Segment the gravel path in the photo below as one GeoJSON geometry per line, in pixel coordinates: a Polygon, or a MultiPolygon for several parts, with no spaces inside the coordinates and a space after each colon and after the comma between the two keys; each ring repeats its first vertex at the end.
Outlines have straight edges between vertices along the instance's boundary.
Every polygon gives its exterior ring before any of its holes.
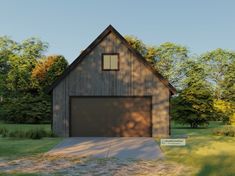
{"type": "Polygon", "coordinates": [[[0,172],[11,173],[36,173],[43,176],[51,175],[62,176],[78,175],[91,176],[130,176],[134,175],[143,176],[141,175],[150,176],[156,176],[161,175],[168,176],[172,175],[176,176],[181,175],[190,175],[190,169],[186,168],[182,165],[176,163],[163,161],[163,160],[154,161],[132,160],[121,160],[113,158],[103,159],[95,159],[83,158],[69,157],[54,155],[38,155],[33,157],[29,157],[13,160],[6,160],[0,159],[0,172]]]}

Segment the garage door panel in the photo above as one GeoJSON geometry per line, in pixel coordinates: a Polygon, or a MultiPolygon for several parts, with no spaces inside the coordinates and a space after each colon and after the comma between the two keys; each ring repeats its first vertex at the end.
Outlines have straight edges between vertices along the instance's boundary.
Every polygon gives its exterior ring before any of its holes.
{"type": "Polygon", "coordinates": [[[71,104],[70,102],[71,110],[71,119],[70,130],[71,136],[103,136],[107,137],[112,136],[123,136],[128,137],[133,136],[151,136],[151,97],[71,97],[71,104]]]}

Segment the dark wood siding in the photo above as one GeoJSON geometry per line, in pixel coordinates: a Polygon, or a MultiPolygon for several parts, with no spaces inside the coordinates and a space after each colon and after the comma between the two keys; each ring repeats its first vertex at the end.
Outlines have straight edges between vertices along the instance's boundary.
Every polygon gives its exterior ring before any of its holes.
{"type": "Polygon", "coordinates": [[[114,34],[110,33],[107,37],[102,40],[100,44],[95,47],[91,53],[90,53],[53,89],[53,123],[54,132],[62,136],[69,136],[69,97],[72,96],[152,96],[152,119],[153,123],[152,132],[153,136],[165,136],[169,134],[169,95],[170,97],[169,89],[145,66],[140,59],[135,56],[114,34]],[[102,53],[119,53],[119,71],[102,71],[101,63],[102,57],[102,53]]]}

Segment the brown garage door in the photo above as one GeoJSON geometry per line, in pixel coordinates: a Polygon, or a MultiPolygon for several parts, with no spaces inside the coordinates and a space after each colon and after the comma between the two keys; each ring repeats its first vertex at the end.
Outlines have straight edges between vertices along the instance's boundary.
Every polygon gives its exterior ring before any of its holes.
{"type": "Polygon", "coordinates": [[[114,136],[131,137],[142,136],[146,137],[151,136],[151,97],[70,97],[70,136],[103,137],[116,137],[114,136]]]}

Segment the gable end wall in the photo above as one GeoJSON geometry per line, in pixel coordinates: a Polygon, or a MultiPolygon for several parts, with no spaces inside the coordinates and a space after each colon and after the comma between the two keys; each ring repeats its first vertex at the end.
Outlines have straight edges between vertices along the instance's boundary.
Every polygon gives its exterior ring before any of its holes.
{"type": "Polygon", "coordinates": [[[69,97],[72,96],[152,96],[152,133],[153,137],[157,137],[168,136],[169,132],[169,101],[170,93],[168,88],[144,65],[141,60],[135,57],[133,53],[126,48],[116,36],[111,33],[106,37],[93,50],[93,51],[86,56],[81,63],[79,63],[53,90],[53,132],[59,136],[69,137],[69,97]],[[119,53],[120,59],[119,61],[120,71],[102,71],[101,64],[101,57],[102,53],[119,53]]]}

